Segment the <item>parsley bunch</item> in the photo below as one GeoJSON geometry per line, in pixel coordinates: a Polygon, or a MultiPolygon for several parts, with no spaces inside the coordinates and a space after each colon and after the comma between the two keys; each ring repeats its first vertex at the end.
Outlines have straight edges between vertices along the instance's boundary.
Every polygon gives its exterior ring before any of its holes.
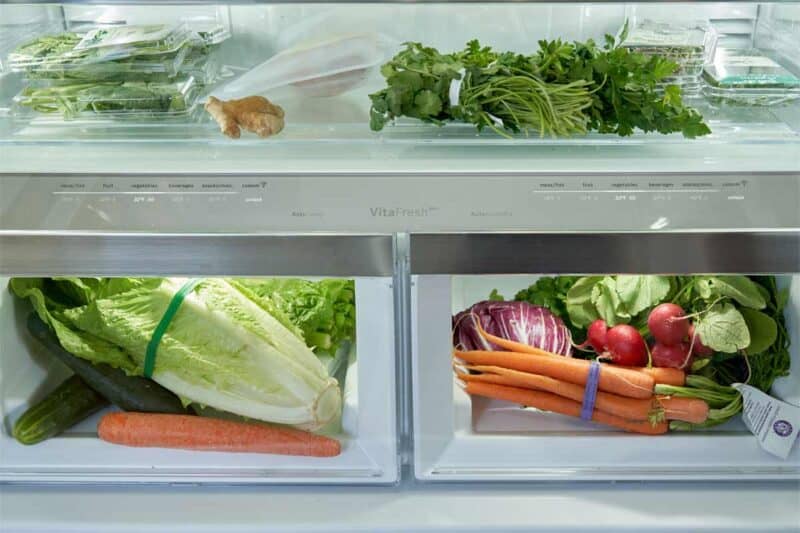
{"type": "Polygon", "coordinates": [[[551,83],[568,83],[578,80],[589,80],[593,82],[592,105],[588,112],[590,129],[603,133],[614,133],[624,137],[630,135],[637,129],[647,132],[656,131],[663,134],[681,132],[687,139],[709,134],[710,130],[697,111],[684,105],[679,85],[667,85],[659,92],[659,84],[678,70],[678,64],[662,56],[643,54],[617,45],[627,37],[627,23],[617,41],[610,35],[605,36],[605,45],[601,48],[591,39],[585,42],[566,43],[559,40],[551,41],[539,41],[539,48],[534,60],[543,79],[551,83]]]}
{"type": "Polygon", "coordinates": [[[625,39],[627,27],[622,30],[619,41],[608,35],[604,46],[600,47],[593,41],[568,43],[560,40],[539,41],[539,51],[529,56],[511,53],[498,53],[474,40],[462,51],[447,55],[418,43],[410,43],[380,70],[388,83],[386,88],[371,95],[370,127],[376,132],[400,115],[442,125],[449,121],[473,123],[479,131],[486,127],[507,136],[506,131],[528,133],[533,130],[541,135],[566,136],[594,131],[624,136],[631,135],[636,129],[664,133],[680,132],[689,139],[711,133],[700,114],[682,102],[680,86],[663,84],[663,80],[678,70],[678,64],[660,56],[646,55],[617,45],[625,39]],[[451,88],[455,79],[460,85],[458,102],[450,102],[451,88]]]}

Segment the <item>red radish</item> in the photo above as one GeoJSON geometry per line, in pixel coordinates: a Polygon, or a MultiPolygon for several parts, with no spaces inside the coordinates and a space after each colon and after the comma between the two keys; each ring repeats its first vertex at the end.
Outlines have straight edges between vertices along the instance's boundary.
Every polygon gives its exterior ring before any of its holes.
{"type": "Polygon", "coordinates": [[[691,357],[689,353],[689,344],[683,343],[672,345],[665,345],[657,342],[651,350],[652,364],[657,367],[684,368],[689,364],[691,357]]]}
{"type": "Polygon", "coordinates": [[[621,324],[609,329],[607,333],[607,353],[610,357],[611,361],[616,364],[630,366],[644,366],[647,362],[647,355],[645,341],[637,329],[629,325],[621,324]]]}
{"type": "Polygon", "coordinates": [[[664,345],[675,345],[681,343],[687,336],[689,327],[689,323],[682,308],[676,304],[670,303],[662,303],[654,308],[649,314],[647,323],[649,330],[657,342],[664,345]]]}
{"type": "Polygon", "coordinates": [[[692,354],[699,358],[710,357],[715,351],[702,343],[700,336],[695,334],[695,325],[691,324],[688,331],[689,343],[692,348],[692,354]]]}
{"type": "Polygon", "coordinates": [[[587,330],[587,341],[597,354],[604,352],[607,347],[607,338],[608,328],[605,321],[601,319],[597,319],[590,324],[587,330]]]}

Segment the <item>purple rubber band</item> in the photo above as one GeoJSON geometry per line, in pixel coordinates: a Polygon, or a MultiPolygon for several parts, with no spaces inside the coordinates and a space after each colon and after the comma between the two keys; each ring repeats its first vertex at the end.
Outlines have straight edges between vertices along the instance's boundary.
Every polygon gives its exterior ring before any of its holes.
{"type": "Polygon", "coordinates": [[[601,367],[599,361],[592,361],[586,383],[580,418],[584,420],[591,420],[596,399],[601,367]]]}

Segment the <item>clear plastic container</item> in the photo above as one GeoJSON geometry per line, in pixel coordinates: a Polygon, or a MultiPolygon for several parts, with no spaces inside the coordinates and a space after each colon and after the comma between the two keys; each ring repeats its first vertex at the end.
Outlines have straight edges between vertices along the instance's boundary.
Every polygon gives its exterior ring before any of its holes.
{"type": "MultiPolygon", "coordinates": [[[[165,82],[177,77],[194,77],[198,83],[207,84],[217,80],[221,66],[216,56],[219,45],[231,35],[223,26],[215,26],[206,31],[201,29],[194,33],[181,31],[179,40],[174,32],[170,35],[171,45],[178,47],[166,49],[166,39],[154,44],[154,49],[166,50],[160,53],[150,53],[150,47],[138,47],[136,54],[125,57],[117,57],[119,50],[106,55],[96,52],[94,48],[84,52],[75,49],[85,38],[75,32],[41,36],[18,48],[10,57],[12,70],[24,72],[27,79],[41,80],[108,81],[130,81],[165,82]]],[[[96,30],[92,30],[84,35],[90,35],[96,30]]]]}
{"type": "Polygon", "coordinates": [[[741,50],[721,49],[716,56],[713,63],[705,67],[703,77],[706,84],[705,92],[708,97],[714,100],[747,105],[775,105],[795,100],[800,98],[800,78],[758,49],[741,50]]]}
{"type": "Polygon", "coordinates": [[[80,41],[74,48],[74,52],[82,54],[93,51],[104,59],[145,55],[157,55],[178,49],[192,36],[187,25],[183,23],[175,26],[159,25],[129,25],[98,28],[89,31],[83,35],[80,41]]]}
{"type": "Polygon", "coordinates": [[[164,80],[175,77],[181,72],[185,59],[192,51],[192,45],[187,41],[178,49],[164,54],[133,57],[101,62],[47,62],[25,70],[25,77],[29,79],[104,81],[136,80],[145,81],[155,81],[164,80]]]}
{"type": "Polygon", "coordinates": [[[700,57],[708,54],[709,46],[714,40],[715,33],[709,23],[705,21],[677,22],[656,21],[649,19],[642,19],[632,23],[622,46],[634,48],[644,51],[677,57],[700,57]]]}
{"type": "Polygon", "coordinates": [[[55,35],[45,35],[21,46],[9,55],[9,61],[12,71],[29,71],[57,65],[61,68],[81,68],[88,64],[154,56],[163,56],[177,53],[191,38],[192,34],[184,24],[168,30],[166,26],[154,26],[164,29],[160,32],[152,30],[153,26],[124,26],[108,28],[98,28],[83,34],[69,32],[55,35]],[[141,35],[133,32],[142,28],[141,35]],[[141,40],[149,37],[152,40],[141,40]]]}
{"type": "Polygon", "coordinates": [[[184,117],[188,115],[196,102],[198,93],[198,87],[193,77],[172,83],[146,82],[68,83],[32,83],[15,97],[15,114],[19,117],[30,117],[32,112],[56,116],[64,120],[79,118],[104,118],[123,119],[184,117]]]}
{"type": "Polygon", "coordinates": [[[676,75],[680,76],[701,75],[703,65],[712,59],[717,41],[717,35],[713,28],[707,21],[673,22],[657,21],[649,19],[638,20],[634,19],[629,28],[627,36],[621,46],[649,55],[659,55],[678,63],[680,68],[676,75]]]}
{"type": "Polygon", "coordinates": [[[176,47],[156,53],[144,53],[136,55],[125,55],[118,50],[106,53],[96,53],[93,49],[86,52],[74,52],[74,47],[70,48],[79,38],[78,34],[64,33],[65,34],[43,36],[19,48],[9,56],[11,70],[23,72],[28,79],[85,80],[128,80],[135,79],[148,81],[173,77],[179,74],[185,58],[194,48],[193,41],[187,38],[176,47]]]}
{"type": "Polygon", "coordinates": [[[696,96],[700,91],[703,68],[713,55],[717,39],[716,33],[707,21],[675,22],[663,22],[645,18],[639,19],[633,18],[630,24],[628,33],[621,46],[646,55],[659,55],[677,63],[678,67],[674,74],[659,83],[659,89],[663,89],[666,85],[680,85],[683,96],[696,96]]]}

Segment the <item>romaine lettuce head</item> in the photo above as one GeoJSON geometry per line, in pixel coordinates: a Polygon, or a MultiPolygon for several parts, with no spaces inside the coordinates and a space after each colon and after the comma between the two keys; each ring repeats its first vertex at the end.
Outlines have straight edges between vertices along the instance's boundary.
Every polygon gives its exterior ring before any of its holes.
{"type": "Polygon", "coordinates": [[[343,341],[353,341],[355,337],[355,291],[353,279],[326,279],[315,281],[298,278],[253,278],[251,279],[238,279],[233,282],[236,286],[259,297],[263,297],[274,304],[300,331],[305,342],[317,353],[336,353],[343,341]]]}
{"type": "MultiPolygon", "coordinates": [[[[209,278],[201,281],[188,293],[160,341],[152,379],[188,401],[255,419],[292,425],[309,429],[320,427],[341,413],[341,395],[337,383],[306,344],[278,318],[265,309],[268,305],[263,298],[257,303],[224,279],[209,278]]],[[[45,305],[36,305],[36,299],[45,300],[41,284],[17,282],[17,295],[30,297],[41,317],[44,310],[66,350],[92,361],[99,361],[98,351],[112,349],[116,363],[131,373],[141,374],[148,345],[155,329],[173,298],[187,280],[182,278],[153,278],[125,284],[114,282],[122,291],[102,290],[103,284],[93,287],[90,281],[72,290],[87,304],[57,310],[57,321],[45,305]],[[74,338],[96,341],[92,348],[73,351],[74,338]]]]}

